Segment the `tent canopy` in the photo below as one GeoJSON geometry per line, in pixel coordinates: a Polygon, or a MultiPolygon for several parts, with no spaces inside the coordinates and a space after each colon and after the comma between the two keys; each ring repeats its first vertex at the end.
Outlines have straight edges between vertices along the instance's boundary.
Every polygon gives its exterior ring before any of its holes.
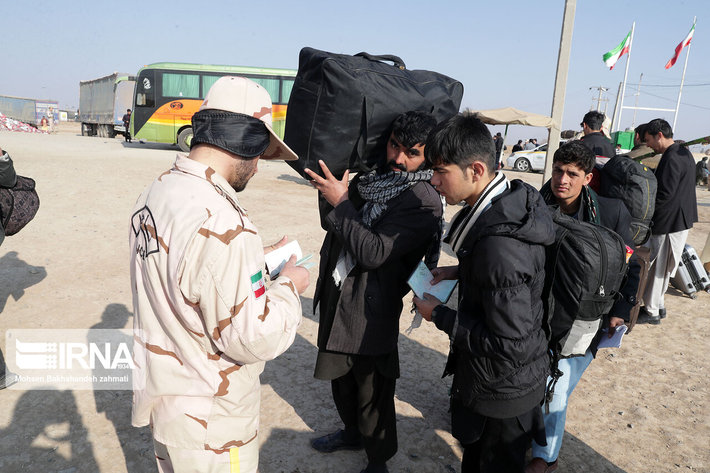
{"type": "Polygon", "coordinates": [[[552,117],[526,112],[510,107],[505,108],[473,111],[478,117],[482,121],[487,124],[494,125],[503,125],[516,124],[529,126],[550,128],[553,123],[552,117]]]}

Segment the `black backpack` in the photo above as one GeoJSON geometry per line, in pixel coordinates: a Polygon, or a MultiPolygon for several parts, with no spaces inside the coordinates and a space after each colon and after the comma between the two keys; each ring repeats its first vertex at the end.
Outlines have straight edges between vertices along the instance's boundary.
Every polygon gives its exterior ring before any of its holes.
{"type": "Polygon", "coordinates": [[[546,327],[551,353],[551,374],[552,380],[548,386],[548,401],[554,391],[554,386],[561,375],[557,367],[559,359],[583,355],[590,346],[601,326],[603,319],[610,311],[618,296],[618,292],[625,278],[627,268],[626,245],[619,235],[606,227],[578,220],[560,212],[559,208],[554,208],[553,214],[556,230],[555,243],[547,248],[546,289],[549,304],[546,327]]]}
{"type": "Polygon", "coordinates": [[[651,220],[654,214],[657,185],[657,181],[653,171],[644,165],[624,155],[617,155],[609,160],[601,169],[601,180],[599,190],[599,195],[622,200],[629,211],[632,218],[631,225],[631,234],[634,242],[637,246],[645,243],[651,237],[651,220]]]}

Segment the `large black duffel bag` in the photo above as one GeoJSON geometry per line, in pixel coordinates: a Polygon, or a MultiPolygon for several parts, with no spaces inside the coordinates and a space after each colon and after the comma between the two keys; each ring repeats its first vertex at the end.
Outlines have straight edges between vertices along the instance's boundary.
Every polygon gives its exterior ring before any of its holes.
{"type": "Polygon", "coordinates": [[[323,159],[335,176],[341,176],[346,170],[363,171],[373,169],[383,157],[391,122],[400,114],[413,109],[433,113],[439,122],[458,113],[463,93],[463,84],[439,73],[422,70],[407,70],[399,56],[373,56],[367,53],[360,53],[355,56],[331,53],[304,47],[299,54],[299,68],[288,104],[284,141],[299,156],[299,160],[287,162],[303,176],[306,167],[321,173],[317,160],[323,159]],[[391,61],[393,65],[382,61],[391,61]]]}

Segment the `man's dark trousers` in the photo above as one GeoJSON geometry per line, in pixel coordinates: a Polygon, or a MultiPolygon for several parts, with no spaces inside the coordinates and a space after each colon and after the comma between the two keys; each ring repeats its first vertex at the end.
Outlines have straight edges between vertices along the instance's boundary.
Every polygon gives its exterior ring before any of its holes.
{"type": "Polygon", "coordinates": [[[350,371],[345,375],[331,381],[333,397],[340,416],[345,426],[347,434],[361,434],[369,462],[373,464],[383,464],[393,456],[397,450],[396,418],[394,400],[396,378],[385,376],[379,372],[375,362],[378,357],[361,355],[352,355],[354,363],[350,371]]]}

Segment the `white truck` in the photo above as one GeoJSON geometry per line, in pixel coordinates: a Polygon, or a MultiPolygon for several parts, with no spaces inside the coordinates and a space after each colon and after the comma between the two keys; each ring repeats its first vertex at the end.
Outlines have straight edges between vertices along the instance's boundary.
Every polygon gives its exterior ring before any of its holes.
{"type": "Polygon", "coordinates": [[[114,138],[116,134],[123,134],[127,132],[123,124],[122,118],[128,109],[132,108],[133,99],[135,88],[135,77],[125,73],[114,72],[113,74],[93,80],[81,81],[79,85],[79,120],[82,125],[82,135],[114,138]]]}

